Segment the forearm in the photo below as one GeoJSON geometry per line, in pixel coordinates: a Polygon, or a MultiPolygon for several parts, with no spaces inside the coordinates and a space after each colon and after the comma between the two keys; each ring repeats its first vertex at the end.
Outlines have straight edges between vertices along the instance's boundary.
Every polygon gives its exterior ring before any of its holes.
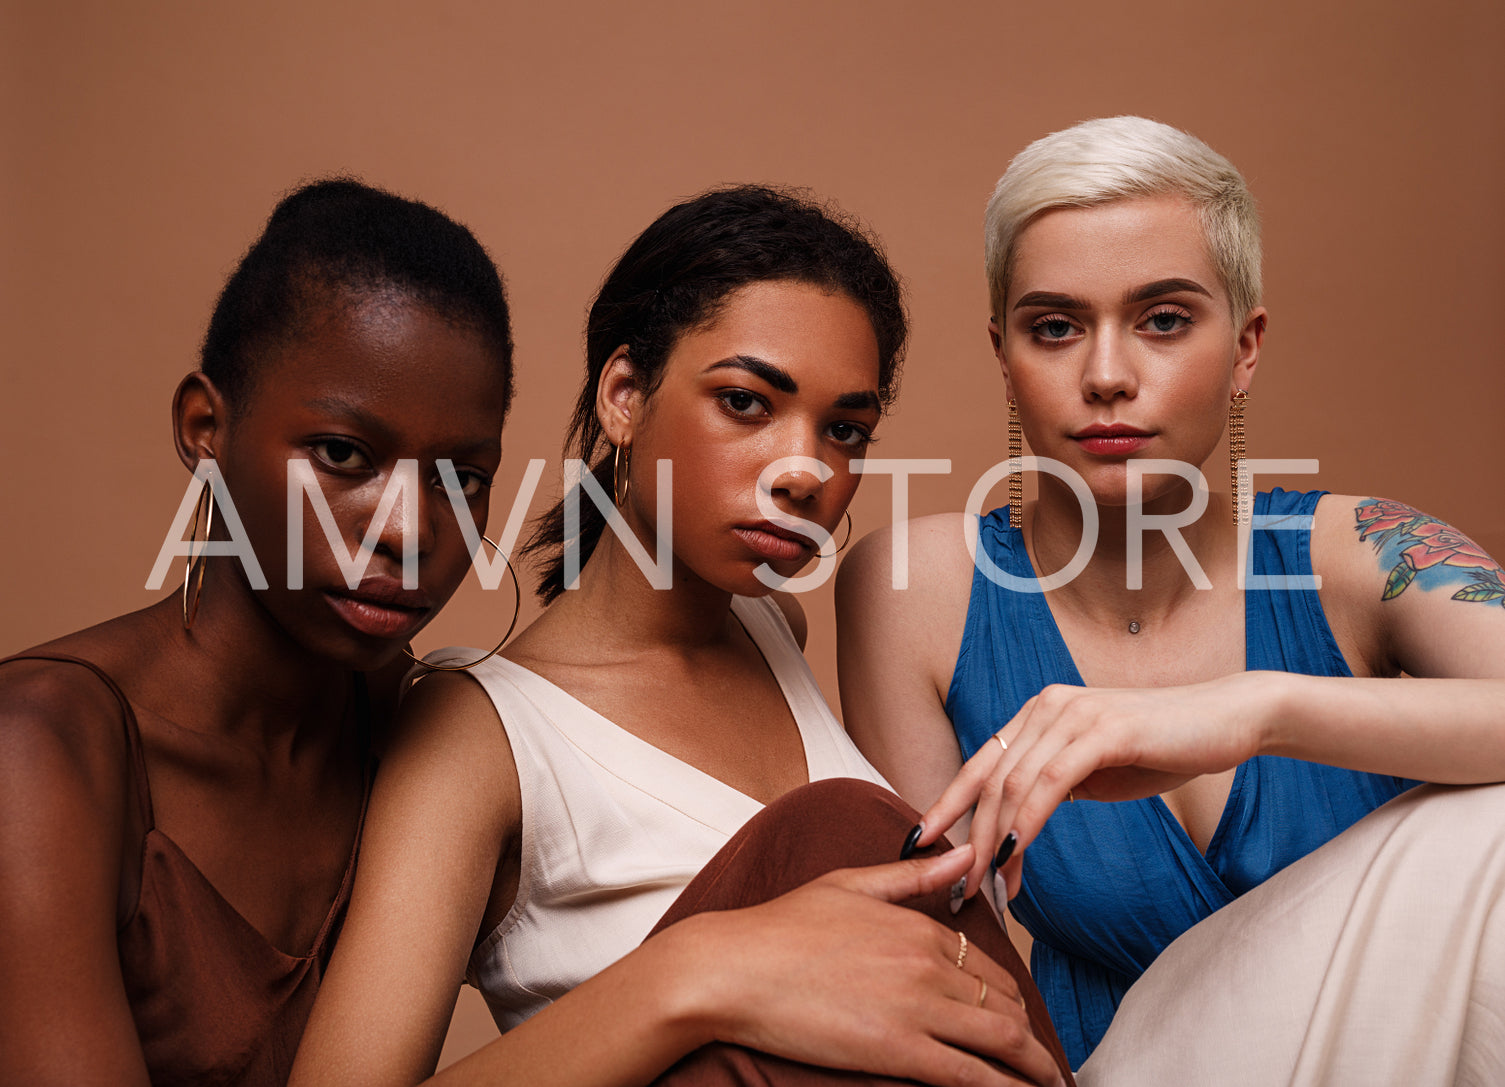
{"type": "Polygon", "coordinates": [[[716,1039],[718,1032],[716,991],[730,981],[716,976],[717,953],[703,938],[703,918],[690,918],[646,942],[619,962],[580,985],[531,1019],[434,1077],[436,1085],[527,1085],[531,1087],[637,1087],[647,1084],[691,1051],[716,1039]]]}
{"type": "Polygon", "coordinates": [[[1505,780],[1505,679],[1337,678],[1274,673],[1247,673],[1247,679],[1260,706],[1260,752],[1439,783],[1473,783],[1505,780]]]}
{"type": "MultiPolygon", "coordinates": [[[[672,923],[625,958],[441,1077],[445,1082],[628,1087],[645,1084],[706,1043],[725,1042],[792,1062],[920,1080],[942,1087],[1000,1087],[1021,1082],[985,1062],[988,1057],[1022,1071],[1033,1084],[1056,1083],[1060,1069],[1029,1027],[1018,981],[980,949],[957,970],[958,933],[925,913],[893,904],[928,897],[930,911],[947,909],[951,888],[976,857],[968,846],[938,856],[831,872],[801,884],[809,870],[827,867],[818,850],[787,858],[778,878],[797,887],[761,904],[728,908],[731,902],[762,898],[729,868],[713,873],[685,908],[704,910],[672,923]]],[[[734,838],[733,857],[759,865],[768,855],[760,836],[786,841],[791,827],[811,825],[806,815],[858,783],[823,782],[774,803],[734,838]]],[[[877,787],[870,787],[873,803],[898,812],[885,826],[883,854],[900,838],[913,814],[877,787]]]]}

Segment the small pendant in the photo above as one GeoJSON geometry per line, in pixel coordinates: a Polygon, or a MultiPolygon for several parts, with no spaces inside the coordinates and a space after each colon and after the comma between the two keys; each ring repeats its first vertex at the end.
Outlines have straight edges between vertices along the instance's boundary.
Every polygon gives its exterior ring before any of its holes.
{"type": "Polygon", "coordinates": [[[1141,629],[1141,625],[1138,620],[1130,620],[1127,627],[1128,631],[1131,635],[1137,635],[1141,629]]]}

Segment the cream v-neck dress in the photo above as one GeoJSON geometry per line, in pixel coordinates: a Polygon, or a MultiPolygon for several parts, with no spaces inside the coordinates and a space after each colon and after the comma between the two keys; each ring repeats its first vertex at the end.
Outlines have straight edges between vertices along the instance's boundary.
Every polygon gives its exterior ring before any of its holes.
{"type": "MultiPolygon", "coordinates": [[[[470,671],[493,701],[510,741],[518,771],[522,809],[521,866],[517,896],[508,914],[474,949],[465,978],[482,992],[500,1029],[510,1029],[638,946],[687,884],[736,831],[763,807],[759,802],[622,729],[543,677],[513,662],[495,656],[470,671]]],[[[848,777],[888,784],[858,751],[830,710],[778,606],[771,599],[735,597],[731,607],[774,674],[801,735],[809,780],[848,777]]],[[[456,649],[432,654],[435,663],[473,659],[474,650],[456,649]]],[[[734,714],[708,725],[735,741],[739,721],[734,714]]]]}

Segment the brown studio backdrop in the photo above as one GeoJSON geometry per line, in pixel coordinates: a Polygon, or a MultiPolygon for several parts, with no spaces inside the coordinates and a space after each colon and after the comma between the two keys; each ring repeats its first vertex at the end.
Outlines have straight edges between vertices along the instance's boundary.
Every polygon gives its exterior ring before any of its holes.
{"type": "MultiPolygon", "coordinates": [[[[1004,456],[1002,390],[986,341],[980,234],[981,205],[1011,155],[1031,139],[1090,116],[1138,112],[1193,130],[1243,168],[1264,212],[1269,333],[1249,416],[1250,456],[1319,458],[1322,475],[1285,483],[1398,497],[1457,523],[1498,556],[1505,553],[1500,419],[1505,387],[1496,317],[1505,288],[1499,182],[1505,162],[1505,10],[1474,0],[1434,24],[1396,0],[1365,9],[1299,0],[1225,7],[1175,0],[1150,12],[1095,0],[1071,6],[1069,18],[1035,6],[964,1],[921,7],[898,0],[745,3],[719,12],[698,4],[293,4],[278,0],[249,10],[201,4],[9,3],[0,12],[0,107],[5,123],[0,258],[0,451],[4,457],[0,650],[13,650],[152,601],[142,586],[188,479],[169,446],[168,405],[175,382],[191,366],[215,293],[280,193],[299,180],[344,171],[436,203],[472,226],[506,272],[515,315],[519,394],[493,499],[493,526],[503,524],[529,457],[549,458],[547,481],[558,481],[560,434],[579,379],[584,307],[611,260],[667,204],[715,183],[752,180],[807,185],[868,221],[909,283],[914,332],[903,393],[874,456],[951,458],[953,473],[913,481],[911,515],[959,508],[978,476],[1004,456]]],[[[511,600],[469,582],[419,644],[491,644],[511,600]]],[[[830,586],[806,596],[812,666],[835,701],[830,586]]],[[[880,479],[864,486],[852,509],[859,535],[891,520],[890,487],[880,479]]],[[[462,1003],[447,1060],[492,1031],[474,994],[462,1003]]]]}

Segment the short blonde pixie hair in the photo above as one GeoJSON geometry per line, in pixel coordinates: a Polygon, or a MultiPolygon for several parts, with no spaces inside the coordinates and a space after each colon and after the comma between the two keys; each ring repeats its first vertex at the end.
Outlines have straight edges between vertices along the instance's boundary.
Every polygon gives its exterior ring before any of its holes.
{"type": "Polygon", "coordinates": [[[1026,226],[1046,210],[1067,207],[1091,207],[1130,197],[1176,193],[1186,196],[1198,211],[1212,260],[1230,300],[1235,326],[1239,327],[1261,300],[1261,244],[1257,209],[1241,173],[1226,159],[1191,134],[1136,115],[1089,120],[1035,141],[1014,157],[988,202],[985,221],[986,270],[994,316],[1001,317],[1014,268],[1017,239],[1026,226]]]}

